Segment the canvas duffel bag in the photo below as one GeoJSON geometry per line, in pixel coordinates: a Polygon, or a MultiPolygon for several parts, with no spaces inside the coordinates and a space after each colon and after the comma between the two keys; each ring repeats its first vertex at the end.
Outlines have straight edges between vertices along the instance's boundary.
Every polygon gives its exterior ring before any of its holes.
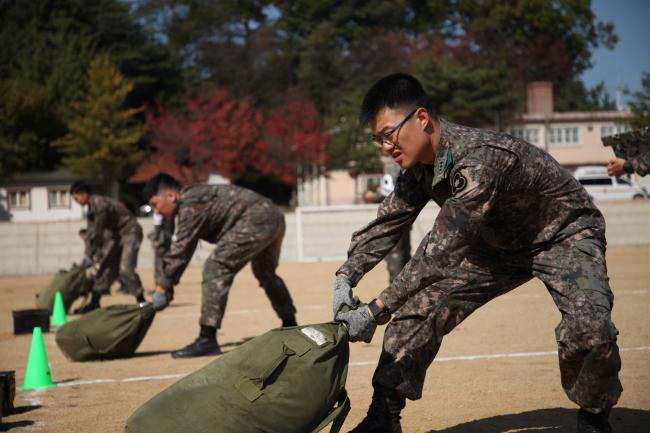
{"type": "Polygon", "coordinates": [[[69,322],[59,328],[55,339],[58,346],[68,358],[74,361],[83,361],[95,359],[121,358],[132,356],[143,339],[153,320],[155,313],[153,306],[149,303],[129,305],[114,305],[92,311],[75,320],[69,322]]]}
{"type": "Polygon", "coordinates": [[[52,313],[56,292],[60,290],[66,312],[68,312],[72,304],[75,300],[88,294],[92,287],[92,280],[86,277],[85,268],[75,264],[68,270],[59,270],[55,275],[45,290],[36,298],[36,307],[40,309],[47,309],[52,313]]]}
{"type": "Polygon", "coordinates": [[[274,329],[242,345],[174,384],[141,406],[127,421],[125,432],[130,433],[190,433],[304,433],[319,432],[332,422],[331,432],[339,431],[350,407],[345,387],[349,355],[348,335],[345,325],[331,322],[314,325],[274,329]]]}

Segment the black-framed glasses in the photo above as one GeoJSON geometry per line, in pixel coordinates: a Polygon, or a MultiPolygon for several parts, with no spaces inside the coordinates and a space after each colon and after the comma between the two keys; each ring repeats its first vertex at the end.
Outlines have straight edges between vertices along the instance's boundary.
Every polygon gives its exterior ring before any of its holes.
{"type": "Polygon", "coordinates": [[[372,141],[377,145],[381,147],[384,143],[389,143],[393,144],[392,138],[401,128],[405,123],[409,121],[412,116],[417,112],[418,108],[417,108],[412,111],[401,121],[397,125],[391,129],[381,134],[377,135],[373,134],[372,137],[372,141]]]}

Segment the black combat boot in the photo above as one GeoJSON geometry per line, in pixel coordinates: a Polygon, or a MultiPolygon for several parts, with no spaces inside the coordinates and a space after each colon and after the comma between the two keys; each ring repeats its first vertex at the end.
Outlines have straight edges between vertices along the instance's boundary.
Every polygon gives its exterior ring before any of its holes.
{"type": "Polygon", "coordinates": [[[401,418],[400,413],[405,406],[405,399],[392,390],[381,387],[375,387],[371,403],[366,416],[362,422],[355,428],[348,433],[402,433],[400,421],[401,418]]]}
{"type": "Polygon", "coordinates": [[[288,327],[298,326],[298,325],[294,315],[291,317],[286,319],[282,319],[282,326],[283,328],[288,327]]]}
{"type": "Polygon", "coordinates": [[[199,337],[191,344],[179,350],[172,352],[172,358],[186,358],[221,354],[221,350],[216,338],[216,327],[213,327],[201,325],[201,331],[199,337]]]}
{"type": "Polygon", "coordinates": [[[609,411],[602,412],[598,414],[594,414],[581,409],[579,409],[577,417],[577,433],[612,433],[612,429],[608,419],[609,415],[609,411]]]}
{"type": "Polygon", "coordinates": [[[93,292],[91,298],[90,302],[83,306],[75,309],[72,314],[84,314],[94,310],[100,308],[100,302],[101,294],[93,292]]]}

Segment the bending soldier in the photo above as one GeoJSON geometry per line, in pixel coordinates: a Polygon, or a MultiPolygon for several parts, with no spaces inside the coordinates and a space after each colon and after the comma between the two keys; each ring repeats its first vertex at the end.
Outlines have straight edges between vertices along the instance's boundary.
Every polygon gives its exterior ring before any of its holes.
{"type": "Polygon", "coordinates": [[[72,185],[70,191],[75,201],[82,206],[88,206],[87,215],[87,232],[85,236],[85,264],[88,268],[87,274],[93,278],[93,290],[91,301],[76,312],[85,313],[100,307],[100,301],[102,294],[109,293],[111,284],[118,278],[131,294],[136,297],[137,302],[144,302],[144,292],[139,275],[135,272],[139,249],[143,236],[141,227],[132,213],[117,201],[107,197],[92,194],[88,185],[79,181],[72,185]]]}
{"type": "Polygon", "coordinates": [[[177,217],[175,239],[162,260],[162,271],[157,278],[157,288],[153,295],[154,307],[159,310],[165,308],[170,299],[170,291],[179,281],[193,254],[200,239],[215,244],[215,248],[206,261],[203,269],[202,302],[199,337],[189,345],[172,353],[174,358],[219,354],[220,350],[216,337],[217,329],[221,327],[230,288],[235,276],[250,260],[253,272],[270,301],[283,326],[296,326],[295,308],[288,290],[282,279],[276,274],[285,228],[284,215],[270,200],[252,191],[232,185],[204,185],[189,187],[181,190],[180,184],[170,175],[160,174],[151,179],[145,187],[145,194],[150,204],[166,219],[177,217]]]}

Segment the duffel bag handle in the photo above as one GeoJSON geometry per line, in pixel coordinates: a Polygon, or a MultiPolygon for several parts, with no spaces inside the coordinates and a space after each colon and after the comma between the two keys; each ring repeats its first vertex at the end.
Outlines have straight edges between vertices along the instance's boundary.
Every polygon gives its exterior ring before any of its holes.
{"type": "Polygon", "coordinates": [[[283,362],[290,356],[296,353],[284,344],[283,343],[282,352],[274,359],[273,359],[259,377],[250,378],[244,377],[234,385],[239,392],[251,402],[253,402],[263,395],[264,384],[283,362]]]}
{"type": "Polygon", "coordinates": [[[341,397],[339,398],[337,407],[330,412],[327,416],[311,433],[317,433],[324,429],[332,421],[332,426],[329,433],[339,433],[340,430],[351,408],[350,401],[345,389],[341,392],[341,397]]]}

